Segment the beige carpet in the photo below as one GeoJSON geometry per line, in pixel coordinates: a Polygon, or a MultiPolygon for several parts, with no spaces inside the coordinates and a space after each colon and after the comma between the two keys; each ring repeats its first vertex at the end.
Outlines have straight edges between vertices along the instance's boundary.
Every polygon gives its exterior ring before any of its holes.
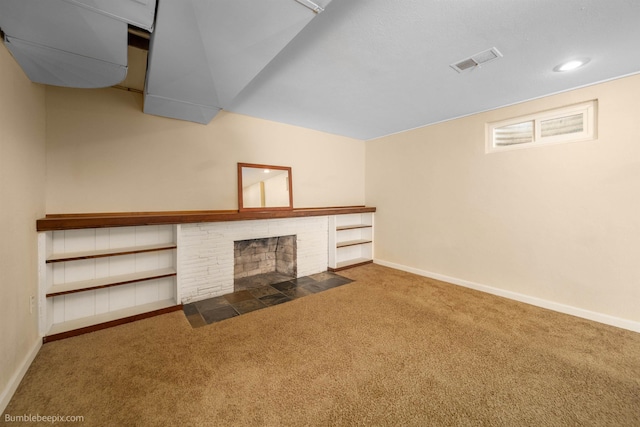
{"type": "Polygon", "coordinates": [[[82,336],[45,344],[6,410],[5,414],[83,415],[85,425],[125,426],[142,425],[296,425],[370,425],[625,426],[640,426],[640,334],[614,328],[375,265],[370,265],[342,272],[355,283],[193,330],[181,311],[82,336]]]}

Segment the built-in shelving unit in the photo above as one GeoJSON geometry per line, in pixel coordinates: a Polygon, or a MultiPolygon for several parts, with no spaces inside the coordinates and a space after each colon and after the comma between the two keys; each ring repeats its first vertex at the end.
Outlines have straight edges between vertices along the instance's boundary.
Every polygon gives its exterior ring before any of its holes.
{"type": "Polygon", "coordinates": [[[75,229],[41,232],[40,237],[41,268],[40,273],[41,298],[40,303],[41,330],[45,342],[143,318],[180,308],[177,286],[176,255],[177,225],[152,225],[145,226],[75,229]]]}
{"type": "Polygon", "coordinates": [[[329,216],[329,270],[333,271],[337,271],[372,262],[373,258],[373,212],[360,213],[329,216]]]}
{"type": "MultiPolygon", "coordinates": [[[[40,332],[45,342],[80,334],[180,309],[183,295],[186,302],[194,299],[193,285],[188,276],[191,263],[185,261],[184,229],[192,224],[316,217],[326,217],[329,221],[329,269],[334,271],[372,262],[373,248],[373,214],[377,208],[362,206],[299,208],[288,210],[239,212],[235,211],[188,211],[52,214],[37,220],[39,255],[38,263],[39,287],[37,306],[40,322],[40,332]]],[[[204,288],[196,297],[206,294],[209,288],[204,288]]],[[[319,263],[321,269],[326,261],[324,257],[319,263]]],[[[326,253],[324,247],[320,249],[322,257],[326,253]]]]}

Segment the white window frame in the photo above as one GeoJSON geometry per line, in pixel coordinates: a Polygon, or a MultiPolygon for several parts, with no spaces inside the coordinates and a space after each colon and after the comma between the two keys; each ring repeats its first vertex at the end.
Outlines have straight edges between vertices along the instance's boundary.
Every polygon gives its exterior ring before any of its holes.
{"type": "Polygon", "coordinates": [[[546,111],[486,124],[486,153],[490,153],[506,151],[572,142],[593,140],[597,138],[596,131],[596,121],[597,99],[546,111]],[[533,141],[529,142],[504,146],[496,146],[494,139],[494,129],[525,122],[533,122],[534,132],[533,141]],[[545,137],[541,136],[541,122],[546,120],[555,119],[579,114],[583,114],[583,119],[584,127],[583,131],[545,137]]]}

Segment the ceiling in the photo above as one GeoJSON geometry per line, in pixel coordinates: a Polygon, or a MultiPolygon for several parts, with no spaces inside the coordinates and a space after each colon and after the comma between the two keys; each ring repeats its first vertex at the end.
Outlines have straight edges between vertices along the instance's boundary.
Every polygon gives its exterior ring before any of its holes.
{"type": "Polygon", "coordinates": [[[640,72],[640,0],[418,0],[412,1],[366,0],[332,1],[240,94],[226,110],[366,140],[547,95],[622,76],[640,72]],[[450,68],[450,64],[495,46],[504,57],[460,74],[450,68]],[[552,69],[561,62],[578,57],[588,57],[592,59],[584,68],[559,74],[552,69]]]}
{"type": "MultiPolygon", "coordinates": [[[[199,31],[189,33],[188,42],[199,46],[191,57],[177,54],[180,50],[162,48],[195,25],[180,13],[161,14],[165,5],[184,5],[173,0],[158,0],[155,25],[152,30],[148,73],[137,73],[148,80],[154,76],[154,55],[165,60],[155,68],[161,70],[169,64],[178,64],[174,76],[198,67],[210,67],[214,81],[210,96],[219,98],[210,109],[214,117],[219,109],[364,140],[375,138],[640,72],[640,0],[373,0],[323,1],[321,13],[314,13],[294,0],[276,0],[296,4],[295,17],[279,19],[290,12],[237,14],[235,8],[244,2],[225,0],[191,0],[199,31]],[[460,73],[449,66],[490,48],[497,48],[502,57],[460,73]],[[555,65],[574,58],[591,58],[587,65],[571,72],[553,72],[555,65]],[[273,29],[274,22],[280,23],[281,28],[273,29]]],[[[130,74],[144,62],[129,56],[130,74]]],[[[0,23],[2,27],[2,3],[8,0],[0,0],[0,23]]],[[[203,99],[198,99],[193,105],[203,106],[203,99]]],[[[166,87],[161,80],[154,87],[166,87]]],[[[250,8],[255,2],[245,0],[250,8]]],[[[195,90],[197,96],[207,92],[195,90]]]]}

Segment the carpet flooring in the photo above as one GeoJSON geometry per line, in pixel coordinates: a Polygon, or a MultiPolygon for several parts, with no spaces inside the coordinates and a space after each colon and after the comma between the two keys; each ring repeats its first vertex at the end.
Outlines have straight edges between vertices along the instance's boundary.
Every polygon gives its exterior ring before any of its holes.
{"type": "Polygon", "coordinates": [[[43,345],[2,417],[27,414],[84,416],[82,425],[97,426],[245,426],[328,426],[389,425],[416,426],[640,426],[640,334],[565,315],[373,264],[340,272],[355,282],[316,294],[194,329],[181,311],[43,345]]]}

